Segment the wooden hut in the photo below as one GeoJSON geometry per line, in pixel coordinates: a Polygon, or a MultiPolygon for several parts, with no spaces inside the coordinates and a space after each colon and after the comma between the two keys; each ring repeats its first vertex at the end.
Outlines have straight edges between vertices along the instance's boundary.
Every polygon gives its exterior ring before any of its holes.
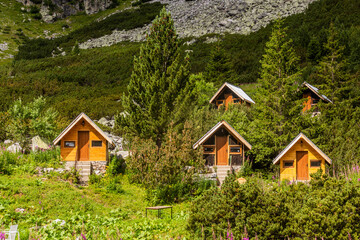
{"type": "Polygon", "coordinates": [[[61,152],[61,156],[64,161],[108,161],[109,157],[108,150],[109,144],[113,145],[112,140],[88,117],[85,113],[81,113],[73,120],[53,142],[54,145],[60,144],[61,152]]]}
{"type": "Polygon", "coordinates": [[[305,89],[303,92],[303,98],[307,100],[304,101],[304,106],[302,112],[305,112],[311,109],[313,109],[313,113],[316,114],[320,113],[316,105],[317,105],[319,101],[322,101],[326,103],[332,103],[332,101],[326,97],[326,96],[319,93],[319,89],[313,86],[306,82],[305,82],[302,84],[305,89]]]}
{"type": "Polygon", "coordinates": [[[233,85],[229,83],[225,82],[213,96],[209,102],[211,104],[213,104],[218,108],[224,105],[227,110],[229,104],[237,104],[246,103],[249,107],[251,104],[255,104],[255,102],[239,87],[233,85]]]}
{"type": "Polygon", "coordinates": [[[242,165],[243,161],[245,157],[245,151],[250,150],[252,146],[231,126],[224,120],[219,122],[209,131],[196,142],[193,146],[194,150],[200,146],[203,146],[204,153],[204,157],[208,166],[214,166],[225,165],[238,166],[242,165]]]}
{"type": "Polygon", "coordinates": [[[302,133],[301,133],[273,160],[273,164],[280,164],[280,180],[288,179],[289,180],[310,180],[310,174],[316,172],[320,169],[325,170],[325,164],[331,164],[332,160],[324,153],[308,138],[302,133]]]}

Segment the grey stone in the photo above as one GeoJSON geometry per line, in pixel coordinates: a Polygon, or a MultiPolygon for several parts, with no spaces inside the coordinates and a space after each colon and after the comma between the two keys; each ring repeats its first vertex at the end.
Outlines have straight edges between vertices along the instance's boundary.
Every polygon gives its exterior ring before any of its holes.
{"type": "Polygon", "coordinates": [[[14,143],[12,142],[14,141],[8,139],[4,141],[5,146],[6,145],[14,143]]]}
{"type": "Polygon", "coordinates": [[[98,123],[99,123],[103,125],[107,125],[108,121],[105,117],[103,117],[99,119],[98,123]]]}
{"type": "Polygon", "coordinates": [[[43,139],[39,136],[36,136],[31,139],[31,147],[32,151],[36,151],[38,150],[45,149],[45,150],[50,148],[51,147],[49,143],[45,140],[43,139]]]}
{"type": "Polygon", "coordinates": [[[19,143],[15,143],[13,144],[7,148],[7,151],[14,153],[19,152],[23,151],[22,150],[22,148],[19,143]]]}

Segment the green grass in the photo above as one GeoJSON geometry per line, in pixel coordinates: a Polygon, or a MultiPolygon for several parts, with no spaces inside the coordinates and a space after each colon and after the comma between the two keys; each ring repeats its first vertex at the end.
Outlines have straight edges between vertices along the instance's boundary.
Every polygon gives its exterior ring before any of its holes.
{"type": "MultiPolygon", "coordinates": [[[[25,239],[31,236],[43,235],[41,239],[46,239],[46,231],[37,232],[33,230],[29,233],[31,227],[48,225],[55,219],[65,220],[66,224],[64,228],[72,231],[61,233],[67,236],[63,239],[74,239],[69,237],[74,229],[77,235],[83,233],[90,239],[96,239],[95,235],[104,236],[102,232],[108,232],[116,236],[118,231],[123,239],[168,239],[176,237],[183,237],[180,239],[193,239],[185,230],[186,221],[188,214],[189,203],[175,204],[173,210],[173,219],[170,219],[170,211],[163,211],[163,219],[158,219],[155,212],[148,212],[148,218],[145,217],[145,209],[148,205],[145,199],[145,190],[138,186],[129,184],[126,175],[121,178],[123,193],[119,194],[109,193],[93,186],[85,187],[79,187],[53,177],[34,176],[25,174],[17,174],[9,176],[0,175],[0,187],[1,191],[0,204],[0,225],[8,226],[11,222],[19,224],[21,234],[25,239]],[[16,208],[25,208],[25,213],[15,213],[16,208]],[[104,224],[96,227],[95,222],[104,224]]],[[[51,231],[62,231],[54,227],[50,232],[48,236],[60,236],[51,231]]]]}

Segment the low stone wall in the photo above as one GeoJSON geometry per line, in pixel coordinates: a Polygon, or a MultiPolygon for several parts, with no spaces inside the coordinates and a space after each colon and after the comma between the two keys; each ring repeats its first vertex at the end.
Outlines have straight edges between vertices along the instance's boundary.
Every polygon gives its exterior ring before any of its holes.
{"type": "Polygon", "coordinates": [[[106,170],[106,168],[107,162],[105,161],[93,161],[91,162],[92,166],[92,172],[93,174],[100,175],[105,174],[106,170]]]}
{"type": "MultiPolygon", "coordinates": [[[[107,162],[105,161],[91,161],[91,167],[92,171],[90,171],[94,174],[99,175],[105,174],[106,170],[107,162]]],[[[66,170],[70,170],[71,168],[75,166],[75,161],[64,161],[64,167],[66,170]]],[[[80,165],[78,161],[78,166],[80,165]]]]}

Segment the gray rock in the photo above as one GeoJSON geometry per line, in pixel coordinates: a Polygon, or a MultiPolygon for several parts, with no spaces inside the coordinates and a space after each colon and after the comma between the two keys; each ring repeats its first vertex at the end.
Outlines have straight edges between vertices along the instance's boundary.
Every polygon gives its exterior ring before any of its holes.
{"type": "Polygon", "coordinates": [[[5,146],[6,145],[14,143],[12,142],[14,141],[8,139],[4,141],[5,146]]]}
{"type": "Polygon", "coordinates": [[[19,143],[15,143],[13,144],[7,148],[7,151],[14,153],[19,152],[23,151],[22,150],[22,148],[19,143]]]}
{"type": "Polygon", "coordinates": [[[99,123],[103,125],[107,125],[108,121],[105,117],[103,117],[99,119],[98,123],[99,123]]]}
{"type": "Polygon", "coordinates": [[[31,147],[32,151],[36,151],[38,150],[45,149],[45,150],[50,148],[51,147],[50,144],[39,136],[36,136],[31,139],[31,147]]]}

